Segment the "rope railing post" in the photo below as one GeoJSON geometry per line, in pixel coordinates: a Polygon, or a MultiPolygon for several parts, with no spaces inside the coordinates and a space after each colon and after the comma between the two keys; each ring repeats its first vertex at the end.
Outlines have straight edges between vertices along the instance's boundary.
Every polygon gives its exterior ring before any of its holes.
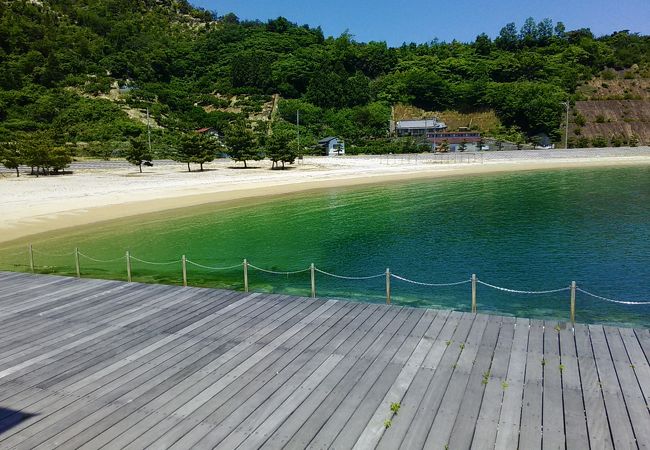
{"type": "Polygon", "coordinates": [[[571,323],[575,323],[575,312],[576,290],[576,282],[572,280],[571,284],[570,297],[570,317],[571,323]]]}
{"type": "Polygon", "coordinates": [[[315,271],[315,267],[314,263],[311,263],[310,267],[311,285],[311,297],[314,298],[316,297],[316,290],[315,271]]]}
{"type": "Polygon", "coordinates": [[[126,256],[125,254],[126,260],[127,276],[127,280],[128,282],[132,282],[131,262],[130,252],[128,251],[126,251],[126,256]]]}
{"type": "Polygon", "coordinates": [[[248,272],[248,264],[247,259],[243,259],[243,268],[244,286],[244,290],[245,292],[249,292],[248,272]]]}
{"type": "Polygon", "coordinates": [[[182,255],[182,272],[183,286],[186,287],[187,287],[187,275],[186,260],[186,256],[184,255],[182,255]]]}
{"type": "Polygon", "coordinates": [[[477,311],[477,279],[476,274],[472,274],[471,281],[471,309],[472,313],[476,313],[477,311]]]}
{"type": "Polygon", "coordinates": [[[34,264],[33,247],[31,243],[30,243],[28,247],[29,259],[30,265],[30,269],[33,274],[34,272],[34,264]]]}
{"type": "Polygon", "coordinates": [[[77,278],[81,278],[80,267],[79,252],[78,247],[75,247],[75,265],[77,278]]]}
{"type": "Polygon", "coordinates": [[[386,270],[386,302],[389,306],[391,303],[391,285],[390,281],[391,277],[390,270],[388,267],[386,270]]]}

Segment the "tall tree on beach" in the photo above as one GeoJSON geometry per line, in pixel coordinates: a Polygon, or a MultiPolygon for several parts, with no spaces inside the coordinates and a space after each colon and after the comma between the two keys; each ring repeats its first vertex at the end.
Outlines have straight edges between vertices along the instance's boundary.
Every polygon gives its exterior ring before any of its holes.
{"type": "Polygon", "coordinates": [[[16,176],[19,177],[20,175],[20,171],[19,167],[22,161],[20,150],[19,146],[12,142],[8,142],[0,144],[0,161],[4,167],[8,169],[12,169],[16,171],[16,176]]]}
{"type": "Polygon", "coordinates": [[[213,161],[217,154],[219,145],[217,141],[212,137],[196,133],[191,133],[185,135],[182,139],[174,158],[176,161],[186,163],[188,168],[188,172],[191,171],[191,163],[200,164],[200,171],[203,171],[203,164],[213,161]]]}
{"type": "Polygon", "coordinates": [[[142,173],[142,167],[143,163],[148,163],[150,164],[153,158],[149,151],[147,143],[145,139],[140,137],[138,138],[131,138],[129,144],[126,154],[126,160],[130,163],[139,167],[139,172],[142,173]]]}
{"type": "Polygon", "coordinates": [[[282,168],[284,168],[286,163],[293,163],[297,157],[298,150],[297,143],[289,133],[283,130],[284,131],[277,131],[267,138],[265,147],[266,149],[267,157],[273,162],[273,167],[277,167],[278,162],[282,163],[282,168]]]}
{"type": "Polygon", "coordinates": [[[38,177],[41,173],[46,174],[46,168],[49,167],[49,152],[52,145],[52,141],[50,135],[45,132],[35,132],[28,134],[23,134],[18,137],[18,143],[19,149],[23,163],[31,168],[31,173],[38,177]]]}
{"type": "Polygon", "coordinates": [[[246,169],[248,160],[258,161],[264,158],[264,153],[257,146],[257,141],[253,132],[243,123],[235,123],[227,129],[224,136],[225,140],[225,144],[228,150],[228,153],[231,159],[237,162],[243,162],[246,169]]]}

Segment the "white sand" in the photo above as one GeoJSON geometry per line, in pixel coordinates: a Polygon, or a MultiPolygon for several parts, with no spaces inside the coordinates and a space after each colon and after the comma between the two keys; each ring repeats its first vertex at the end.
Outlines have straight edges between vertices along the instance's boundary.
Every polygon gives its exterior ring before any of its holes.
{"type": "Polygon", "coordinates": [[[232,163],[224,160],[205,165],[206,171],[188,173],[184,165],[159,165],[139,174],[136,167],[75,170],[74,175],[38,177],[24,176],[17,178],[10,173],[0,174],[0,243],[38,233],[107,220],[187,206],[252,197],[271,197],[276,195],[313,189],[445,176],[460,176],[501,172],[558,168],[650,164],[650,152],[639,151],[630,156],[593,155],[577,157],[569,152],[561,155],[556,153],[552,159],[528,152],[503,152],[503,156],[485,158],[483,162],[467,163],[449,163],[434,162],[433,156],[388,157],[311,157],[287,170],[269,170],[270,162],[254,163],[255,169],[231,169],[232,163]]]}

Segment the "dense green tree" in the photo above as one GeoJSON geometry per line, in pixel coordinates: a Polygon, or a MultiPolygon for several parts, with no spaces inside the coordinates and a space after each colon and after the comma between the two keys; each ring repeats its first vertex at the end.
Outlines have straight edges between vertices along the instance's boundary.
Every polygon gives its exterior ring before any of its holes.
{"type": "Polygon", "coordinates": [[[272,162],[272,167],[277,167],[279,161],[284,169],[286,163],[293,163],[297,157],[298,150],[294,141],[294,136],[283,130],[277,130],[267,138],[265,143],[266,155],[272,162]]]}
{"type": "Polygon", "coordinates": [[[474,44],[475,49],[476,53],[482,56],[486,56],[490,55],[492,48],[492,41],[486,33],[480,33],[476,38],[474,44]]]}
{"type": "Polygon", "coordinates": [[[509,23],[500,30],[499,36],[495,40],[495,45],[501,49],[511,51],[516,49],[519,43],[519,39],[516,24],[511,22],[509,23]]]}
{"type": "Polygon", "coordinates": [[[56,174],[68,167],[73,161],[72,157],[68,148],[62,146],[58,146],[53,148],[49,151],[48,158],[48,170],[56,174]]]}
{"type": "Polygon", "coordinates": [[[233,161],[239,162],[243,162],[246,169],[248,160],[257,161],[263,159],[264,153],[258,147],[257,140],[254,133],[243,123],[235,123],[227,129],[224,136],[225,144],[228,154],[233,161]]]}
{"type": "Polygon", "coordinates": [[[608,67],[620,69],[638,65],[641,71],[650,64],[650,37],[623,30],[608,36],[597,37],[588,29],[567,31],[561,22],[526,20],[520,29],[515,23],[505,25],[493,43],[484,32],[472,43],[434,41],[391,48],[384,42],[357,43],[350,33],[325,38],[321,29],[297,25],[282,17],[264,22],[239,20],[233,13],[216,19],[212,13],[191,6],[187,1],[119,0],[53,1],[49,2],[10,1],[0,5],[0,117],[2,129],[12,134],[56,130],[56,145],[67,143],[78,144],[77,150],[106,149],[105,155],[127,147],[130,138],[140,136],[145,129],[143,113],[148,107],[152,120],[165,129],[153,137],[168,144],[156,147],[161,153],[174,146],[185,131],[211,126],[223,133],[229,123],[249,119],[250,114],[259,114],[262,102],[248,99],[260,94],[280,94],[279,117],[294,123],[297,108],[304,112],[304,131],[314,136],[338,134],[354,143],[385,138],[385,126],[379,126],[368,111],[403,101],[429,110],[452,109],[464,111],[495,109],[503,123],[533,136],[533,130],[551,130],[561,115],[532,92],[549,92],[549,85],[563,92],[565,98],[575,93],[577,86],[608,67]],[[523,104],[521,97],[543,104],[537,112],[523,104]],[[494,94],[496,88],[507,94],[505,99],[494,94]],[[535,83],[537,87],[522,89],[522,83],[535,83]],[[234,95],[243,105],[228,104],[234,95]]]}
{"type": "Polygon", "coordinates": [[[0,144],[0,161],[4,167],[16,171],[16,176],[19,177],[20,175],[20,170],[19,168],[22,162],[22,156],[20,151],[20,147],[13,142],[5,142],[0,144]]]}
{"type": "Polygon", "coordinates": [[[53,145],[50,135],[44,132],[35,132],[28,134],[23,134],[19,136],[18,141],[19,149],[23,163],[31,168],[31,173],[38,176],[42,173],[47,175],[47,168],[50,166],[49,153],[53,145]]]}
{"type": "Polygon", "coordinates": [[[142,167],[143,163],[151,163],[153,157],[149,149],[147,140],[141,137],[137,138],[130,138],[129,146],[126,151],[126,160],[130,163],[134,165],[138,166],[140,174],[142,171],[142,167]]]}
{"type": "Polygon", "coordinates": [[[200,164],[200,171],[203,171],[203,165],[214,160],[217,155],[219,145],[214,137],[196,133],[188,133],[183,136],[175,155],[174,160],[180,162],[187,164],[188,172],[192,172],[190,164],[200,164]]]}

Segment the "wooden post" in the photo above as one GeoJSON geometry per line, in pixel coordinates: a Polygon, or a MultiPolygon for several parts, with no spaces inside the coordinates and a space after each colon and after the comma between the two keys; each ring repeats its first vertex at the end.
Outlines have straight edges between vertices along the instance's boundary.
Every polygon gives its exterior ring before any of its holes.
{"type": "Polygon", "coordinates": [[[243,266],[244,286],[244,290],[245,292],[249,292],[248,272],[248,264],[247,259],[243,259],[243,266]]]}
{"type": "Polygon", "coordinates": [[[132,282],[131,264],[130,253],[129,251],[126,251],[126,258],[127,276],[127,280],[128,282],[132,282]]]}
{"type": "Polygon", "coordinates": [[[391,303],[391,287],[390,280],[391,276],[389,267],[386,270],[386,302],[389,306],[391,303]]]}
{"type": "Polygon", "coordinates": [[[312,298],[316,298],[316,291],[315,272],[315,267],[314,263],[311,263],[310,267],[311,281],[311,294],[312,298]]]}
{"type": "Polygon", "coordinates": [[[575,323],[575,311],[576,289],[576,282],[572,281],[571,285],[570,296],[570,319],[572,323],[575,323]]]}
{"type": "Polygon", "coordinates": [[[34,273],[34,265],[33,248],[31,243],[30,243],[28,248],[29,256],[30,268],[32,273],[34,273]]]}
{"type": "Polygon", "coordinates": [[[182,255],[182,270],[183,286],[186,287],[187,287],[187,279],[186,260],[186,256],[184,255],[182,255]]]}
{"type": "Polygon", "coordinates": [[[476,313],[477,311],[477,279],[476,274],[472,274],[471,281],[472,290],[471,299],[471,309],[472,313],[476,313]]]}
{"type": "Polygon", "coordinates": [[[79,251],[77,247],[75,247],[75,262],[77,278],[80,278],[81,274],[80,273],[80,266],[79,255],[79,251]]]}

